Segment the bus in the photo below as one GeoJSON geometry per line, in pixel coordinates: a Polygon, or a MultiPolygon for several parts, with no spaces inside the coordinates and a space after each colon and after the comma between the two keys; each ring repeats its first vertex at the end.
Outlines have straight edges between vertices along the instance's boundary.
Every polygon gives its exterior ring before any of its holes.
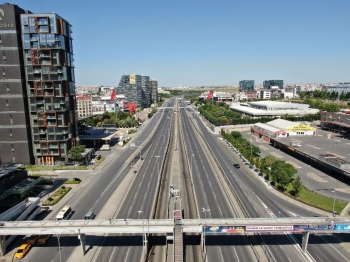
{"type": "Polygon", "coordinates": [[[64,220],[69,219],[72,214],[72,210],[70,206],[65,206],[58,214],[57,213],[56,220],[64,220]]]}

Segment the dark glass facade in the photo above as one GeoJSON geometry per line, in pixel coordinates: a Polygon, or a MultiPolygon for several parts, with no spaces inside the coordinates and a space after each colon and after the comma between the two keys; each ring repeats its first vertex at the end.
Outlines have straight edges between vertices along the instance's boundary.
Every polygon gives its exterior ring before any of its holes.
{"type": "Polygon", "coordinates": [[[15,5],[9,4],[0,5],[0,47],[1,51],[0,60],[0,148],[0,165],[11,163],[35,164],[34,155],[32,148],[31,128],[29,123],[28,104],[28,99],[26,91],[25,72],[23,61],[23,55],[21,39],[20,15],[27,12],[15,5]]]}
{"type": "Polygon", "coordinates": [[[243,80],[239,82],[239,90],[240,92],[249,91],[254,91],[254,89],[255,81],[253,80],[243,80]]]}
{"type": "Polygon", "coordinates": [[[278,89],[283,89],[283,80],[265,80],[263,83],[263,88],[266,89],[274,89],[271,87],[278,87],[278,89]]]}
{"type": "Polygon", "coordinates": [[[151,90],[151,104],[159,102],[158,101],[158,81],[156,79],[152,79],[150,80],[151,90]]]}
{"type": "Polygon", "coordinates": [[[137,107],[143,107],[145,108],[150,107],[151,101],[151,89],[150,80],[149,76],[144,76],[132,74],[129,75],[123,74],[117,88],[117,95],[125,95],[128,102],[131,103],[135,103],[137,107]]]}

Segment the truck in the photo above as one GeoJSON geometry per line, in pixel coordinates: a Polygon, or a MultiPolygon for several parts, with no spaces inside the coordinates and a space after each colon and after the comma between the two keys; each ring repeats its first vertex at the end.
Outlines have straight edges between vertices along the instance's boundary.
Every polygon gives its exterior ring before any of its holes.
{"type": "Polygon", "coordinates": [[[298,142],[290,142],[290,146],[293,147],[301,147],[301,144],[298,142]]]}

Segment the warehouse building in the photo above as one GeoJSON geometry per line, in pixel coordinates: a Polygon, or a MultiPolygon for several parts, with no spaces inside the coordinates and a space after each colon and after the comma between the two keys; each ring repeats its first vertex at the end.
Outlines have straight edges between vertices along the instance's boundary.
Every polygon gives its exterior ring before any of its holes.
{"type": "Polygon", "coordinates": [[[259,123],[254,124],[251,128],[251,132],[257,136],[269,142],[271,138],[280,138],[292,136],[312,136],[316,134],[316,128],[312,127],[307,124],[298,122],[294,122],[282,119],[276,119],[265,124],[259,123]]]}

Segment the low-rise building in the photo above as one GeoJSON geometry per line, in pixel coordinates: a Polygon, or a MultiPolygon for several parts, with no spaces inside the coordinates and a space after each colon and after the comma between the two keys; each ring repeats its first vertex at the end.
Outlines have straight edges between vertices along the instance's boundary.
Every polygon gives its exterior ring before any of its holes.
{"type": "Polygon", "coordinates": [[[310,114],[316,114],[320,110],[316,109],[309,108],[309,105],[305,104],[292,103],[288,102],[263,101],[258,101],[256,102],[248,102],[247,105],[241,106],[243,105],[231,105],[230,108],[232,110],[253,118],[257,117],[270,116],[281,116],[286,114],[296,116],[302,116],[310,114]]]}
{"type": "Polygon", "coordinates": [[[337,113],[331,112],[327,112],[323,111],[325,112],[321,112],[321,116],[320,123],[322,129],[325,129],[333,131],[338,132],[343,136],[346,137],[350,137],[350,111],[339,112],[337,113]]]}
{"type": "Polygon", "coordinates": [[[79,119],[89,117],[93,115],[92,102],[92,98],[91,96],[81,95],[76,95],[77,112],[78,116],[79,119]]]}
{"type": "Polygon", "coordinates": [[[310,125],[300,122],[294,122],[282,119],[276,119],[265,124],[259,123],[254,124],[251,128],[251,132],[257,136],[267,141],[270,141],[270,138],[280,138],[292,136],[311,136],[316,135],[316,128],[310,126],[310,125]]]}
{"type": "Polygon", "coordinates": [[[271,97],[271,92],[272,91],[268,90],[262,89],[264,90],[259,90],[257,93],[257,98],[262,99],[270,99],[271,97]]]}

